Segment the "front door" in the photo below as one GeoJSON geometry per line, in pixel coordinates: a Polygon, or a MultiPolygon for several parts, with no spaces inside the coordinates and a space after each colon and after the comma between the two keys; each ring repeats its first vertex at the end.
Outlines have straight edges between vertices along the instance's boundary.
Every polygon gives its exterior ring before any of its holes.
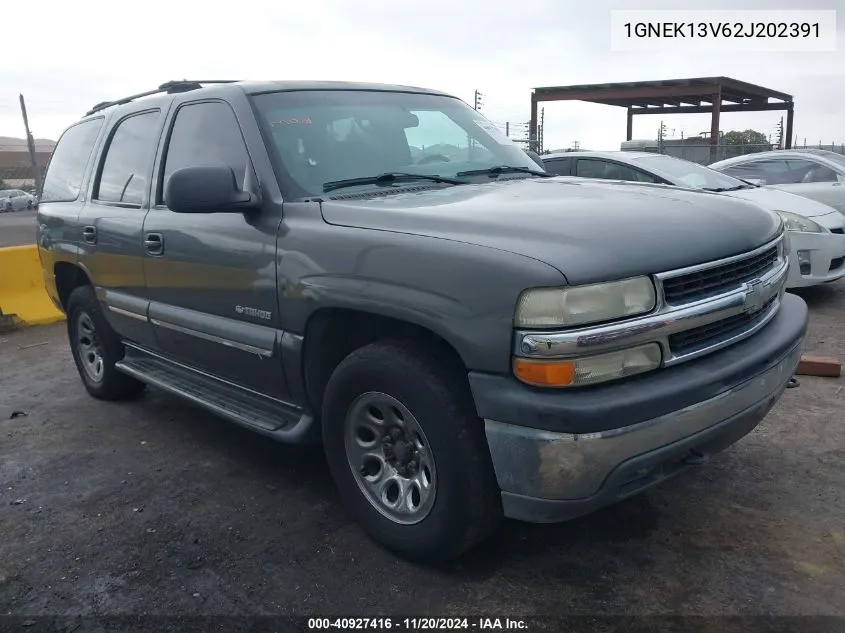
{"type": "Polygon", "coordinates": [[[170,116],[168,139],[155,168],[157,176],[153,189],[156,203],[147,216],[143,225],[144,270],[150,303],[150,315],[159,345],[168,357],[211,375],[270,396],[284,398],[287,394],[279,353],[280,332],[276,285],[276,238],[280,220],[278,207],[242,213],[175,213],[167,207],[166,184],[173,171],[192,166],[223,165],[231,167],[241,187],[247,171],[253,169],[239,124],[230,105],[222,100],[183,103],[170,116]]]}

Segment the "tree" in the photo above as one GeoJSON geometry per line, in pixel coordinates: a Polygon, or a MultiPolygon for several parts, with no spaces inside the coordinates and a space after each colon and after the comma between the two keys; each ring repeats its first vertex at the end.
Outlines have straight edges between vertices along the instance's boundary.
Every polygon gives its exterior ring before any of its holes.
{"type": "Polygon", "coordinates": [[[0,179],[0,190],[2,190],[9,189],[9,188],[4,180],[0,179]]]}
{"type": "Polygon", "coordinates": [[[760,132],[751,129],[747,129],[743,131],[730,131],[724,134],[723,139],[724,144],[729,145],[765,145],[769,144],[766,135],[760,132]]]}

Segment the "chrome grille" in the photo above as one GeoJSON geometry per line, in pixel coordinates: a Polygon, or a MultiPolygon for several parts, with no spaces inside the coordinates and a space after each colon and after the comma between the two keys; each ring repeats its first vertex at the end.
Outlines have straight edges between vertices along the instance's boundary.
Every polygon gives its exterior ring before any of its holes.
{"type": "Polygon", "coordinates": [[[663,292],[666,303],[674,306],[702,299],[734,289],[746,282],[763,275],[775,265],[778,259],[778,245],[772,246],[756,254],[727,263],[677,276],[663,279],[663,292]]]}
{"type": "Polygon", "coordinates": [[[758,310],[754,312],[735,315],[706,325],[674,334],[669,336],[668,340],[670,347],[675,354],[684,354],[702,346],[710,346],[715,342],[734,335],[750,328],[764,318],[770,309],[779,298],[775,296],[767,302],[758,310]]]}

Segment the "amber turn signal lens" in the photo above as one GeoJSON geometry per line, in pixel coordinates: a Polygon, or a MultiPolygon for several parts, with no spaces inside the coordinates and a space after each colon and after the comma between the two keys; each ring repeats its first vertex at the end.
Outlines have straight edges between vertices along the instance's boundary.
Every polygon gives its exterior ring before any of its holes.
{"type": "Polygon", "coordinates": [[[532,360],[521,358],[513,358],[513,370],[516,377],[521,381],[530,385],[544,387],[568,386],[574,381],[576,366],[574,361],[550,361],[532,360]]]}

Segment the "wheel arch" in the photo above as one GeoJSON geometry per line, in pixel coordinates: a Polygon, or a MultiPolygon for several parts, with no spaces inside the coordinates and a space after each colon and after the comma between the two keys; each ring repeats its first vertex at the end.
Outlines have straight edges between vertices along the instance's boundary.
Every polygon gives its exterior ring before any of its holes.
{"type": "Polygon", "coordinates": [[[306,322],[302,353],[302,372],[306,395],[310,406],[317,416],[321,414],[323,397],[330,377],[342,360],[355,350],[373,342],[392,339],[413,340],[423,342],[437,357],[457,381],[470,393],[467,375],[468,367],[457,348],[441,335],[426,326],[410,321],[349,308],[326,307],[316,310],[306,322]]]}

